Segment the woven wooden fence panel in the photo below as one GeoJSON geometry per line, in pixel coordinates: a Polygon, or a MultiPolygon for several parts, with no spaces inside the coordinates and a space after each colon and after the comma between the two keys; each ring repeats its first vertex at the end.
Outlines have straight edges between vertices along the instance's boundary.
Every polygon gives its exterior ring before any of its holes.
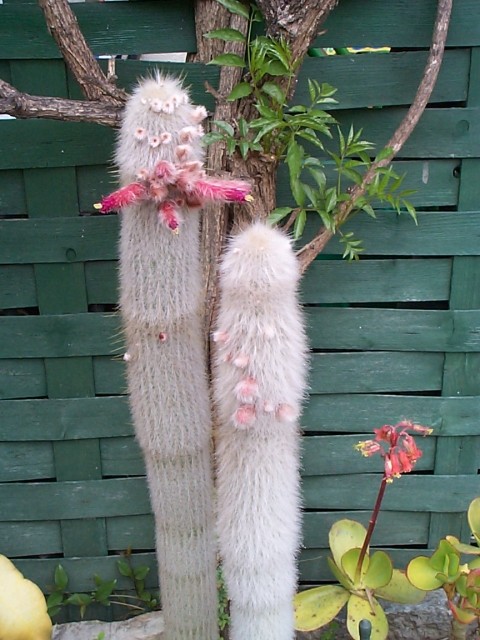
{"type": "MultiPolygon", "coordinates": [[[[378,487],[380,466],[354,452],[353,445],[374,427],[406,417],[434,427],[434,435],[422,443],[424,452],[415,472],[390,486],[373,544],[389,549],[398,567],[420,548],[432,549],[442,534],[466,535],[463,513],[471,499],[479,494],[480,408],[480,6],[476,0],[456,0],[444,63],[429,107],[395,164],[413,194],[420,224],[389,211],[379,211],[377,220],[359,216],[348,227],[364,240],[365,252],[358,263],[339,261],[340,248],[335,239],[305,277],[302,290],[312,348],[310,396],[304,415],[303,481],[305,514],[300,576],[305,584],[331,579],[325,560],[328,528],[338,517],[353,517],[366,523],[378,487]]],[[[93,575],[119,578],[119,588],[130,588],[116,570],[118,554],[131,547],[134,563],[154,566],[154,535],[142,460],[132,433],[126,397],[117,304],[117,215],[97,216],[92,205],[116,185],[110,164],[115,133],[97,125],[12,119],[0,121],[0,445],[0,551],[15,560],[20,568],[48,592],[59,562],[69,571],[71,591],[90,591],[93,575]]],[[[307,77],[338,86],[337,119],[346,130],[352,122],[379,146],[386,142],[413,99],[426,59],[436,7],[435,0],[419,0],[407,8],[403,0],[342,0],[316,46],[392,46],[390,54],[362,54],[308,59],[303,68],[295,100],[307,100],[307,77]]],[[[193,1],[136,1],[73,4],[86,37],[97,55],[195,51],[193,1]]],[[[0,77],[33,94],[79,97],[79,92],[46,29],[36,3],[4,0],[0,8],[0,77]]],[[[214,107],[203,86],[206,80],[215,86],[219,70],[204,65],[167,63],[160,68],[186,75],[196,101],[214,107]]],[[[155,64],[134,60],[118,60],[119,84],[128,87],[155,64]]],[[[283,175],[279,182],[279,205],[291,204],[283,175]]],[[[316,219],[307,224],[307,239],[318,229],[316,219]]],[[[156,587],[156,571],[150,571],[147,586],[156,587]]]]}

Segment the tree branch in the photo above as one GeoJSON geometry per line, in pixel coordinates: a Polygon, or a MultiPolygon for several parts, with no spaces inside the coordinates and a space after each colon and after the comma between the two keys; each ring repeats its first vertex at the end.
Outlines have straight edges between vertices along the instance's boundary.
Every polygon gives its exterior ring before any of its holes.
{"type": "Polygon", "coordinates": [[[45,118],[57,120],[95,123],[112,127],[119,127],[123,107],[118,105],[101,101],[86,101],[74,100],[52,97],[34,96],[19,91],[6,82],[0,79],[0,113],[11,115],[18,118],[45,118]]]}
{"type": "Polygon", "coordinates": [[[87,99],[104,101],[123,106],[127,96],[126,92],[116,87],[103,72],[97,60],[90,49],[79,27],[78,22],[67,0],[38,0],[45,17],[46,23],[50,33],[56,42],[65,60],[87,99]]]}
{"type": "MultiPolygon", "coordinates": [[[[388,165],[401,149],[415,128],[428,103],[437,79],[443,57],[452,6],[452,0],[438,0],[437,12],[430,51],[424,73],[413,102],[404,118],[385,147],[392,152],[380,162],[374,162],[366,173],[361,183],[355,186],[351,194],[351,198],[341,205],[335,217],[337,228],[346,221],[354,208],[357,200],[365,193],[369,183],[374,179],[377,169],[388,165]]],[[[335,234],[324,228],[316,237],[297,252],[299,258],[302,274],[307,268],[335,234]]]]}

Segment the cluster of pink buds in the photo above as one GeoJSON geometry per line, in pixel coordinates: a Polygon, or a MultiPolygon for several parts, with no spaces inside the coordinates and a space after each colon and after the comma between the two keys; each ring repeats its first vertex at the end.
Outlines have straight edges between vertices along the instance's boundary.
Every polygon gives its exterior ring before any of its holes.
{"type": "Polygon", "coordinates": [[[385,425],[378,429],[373,429],[376,435],[374,440],[361,441],[354,447],[366,457],[370,457],[378,453],[384,460],[384,475],[387,482],[392,482],[394,478],[398,478],[401,474],[411,472],[416,462],[422,455],[422,451],[418,448],[412,435],[407,432],[412,431],[423,436],[431,434],[433,430],[410,421],[402,421],[395,425],[385,425]]]}
{"type": "MultiPolygon", "coordinates": [[[[157,207],[159,219],[163,225],[174,233],[178,233],[182,219],[180,211],[186,209],[197,209],[210,201],[241,202],[252,201],[250,184],[240,180],[233,180],[208,177],[204,170],[202,163],[198,161],[180,161],[176,163],[163,161],[158,162],[153,171],[149,172],[144,169],[140,170],[135,181],[119,189],[102,199],[101,203],[93,206],[102,213],[107,213],[111,211],[117,211],[128,205],[149,201],[155,203],[157,207]]],[[[183,147],[178,147],[177,150],[183,151],[183,147]]],[[[177,157],[181,157],[181,153],[177,153],[177,157]]]]}

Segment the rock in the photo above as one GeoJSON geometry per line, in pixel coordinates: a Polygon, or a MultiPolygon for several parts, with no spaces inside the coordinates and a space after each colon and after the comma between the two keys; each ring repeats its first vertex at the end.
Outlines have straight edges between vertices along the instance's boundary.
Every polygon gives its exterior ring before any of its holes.
{"type": "Polygon", "coordinates": [[[97,640],[102,632],[104,633],[103,640],[162,640],[163,632],[164,628],[163,617],[160,612],[154,612],[141,615],[126,621],[116,622],[87,621],[55,625],[52,640],[97,640]]]}

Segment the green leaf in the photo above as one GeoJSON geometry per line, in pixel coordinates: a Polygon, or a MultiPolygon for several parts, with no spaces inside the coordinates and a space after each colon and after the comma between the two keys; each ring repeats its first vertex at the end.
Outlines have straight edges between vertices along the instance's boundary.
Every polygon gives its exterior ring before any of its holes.
{"type": "Polygon", "coordinates": [[[63,604],[62,603],[64,598],[63,593],[57,591],[50,594],[47,599],[47,605],[48,609],[59,608],[59,605],[63,604]]]}
{"type": "Polygon", "coordinates": [[[218,132],[212,132],[205,134],[202,138],[202,144],[205,146],[224,140],[224,135],[218,132]]]}
{"type": "Polygon", "coordinates": [[[289,113],[294,114],[299,113],[303,113],[307,112],[307,107],[306,107],[302,105],[295,105],[297,106],[290,107],[288,110],[289,113]]]}
{"type": "Polygon", "coordinates": [[[289,75],[289,70],[285,67],[283,63],[278,60],[274,60],[269,62],[266,68],[266,73],[272,76],[284,76],[289,75]]]}
{"type": "Polygon", "coordinates": [[[270,97],[281,106],[285,103],[285,95],[284,93],[277,84],[270,82],[265,82],[261,88],[262,91],[270,97]]]}
{"type": "Polygon", "coordinates": [[[352,594],[349,599],[347,607],[347,629],[351,636],[355,640],[359,640],[359,625],[362,620],[369,620],[372,626],[372,632],[371,636],[372,640],[386,640],[388,635],[388,622],[385,614],[381,606],[375,598],[371,596],[371,605],[366,597],[362,597],[352,594]]]}
{"type": "Polygon", "coordinates": [[[141,565],[134,568],[134,576],[136,580],[144,580],[150,571],[150,567],[146,565],[141,565]]]}
{"type": "Polygon", "coordinates": [[[249,18],[250,12],[248,7],[240,2],[236,0],[216,0],[229,11],[234,14],[239,15],[247,19],[249,18]]]}
{"type": "Polygon", "coordinates": [[[369,557],[366,553],[362,562],[362,567],[358,579],[356,579],[356,571],[361,551],[361,548],[351,548],[342,555],[341,566],[343,571],[352,582],[354,589],[364,588],[363,580],[369,565],[369,557]]]}
{"type": "Polygon", "coordinates": [[[348,601],[350,594],[343,587],[335,585],[323,585],[297,594],[294,599],[295,619],[295,629],[304,632],[308,632],[313,631],[327,624],[334,619],[348,601]]]}
{"type": "Polygon", "coordinates": [[[376,551],[370,558],[370,562],[364,578],[364,582],[365,586],[373,590],[375,590],[388,584],[392,577],[393,571],[392,563],[388,555],[382,551],[376,551]]]}
{"type": "Polygon", "coordinates": [[[329,534],[329,545],[334,557],[334,561],[338,567],[342,567],[342,557],[349,549],[362,547],[367,532],[364,526],[355,521],[347,519],[342,519],[334,523],[331,528],[329,534]]]}
{"type": "Polygon", "coordinates": [[[336,206],[337,202],[337,196],[336,189],[333,187],[330,188],[325,191],[325,206],[327,213],[333,212],[336,206]]]}
{"type": "Polygon", "coordinates": [[[384,147],[375,158],[375,162],[379,162],[383,160],[390,159],[393,154],[393,150],[389,147],[384,147]]]}
{"type": "Polygon", "coordinates": [[[241,140],[243,141],[239,141],[238,145],[242,158],[245,160],[247,156],[250,147],[250,143],[245,140],[241,140]]]}
{"type": "Polygon", "coordinates": [[[437,578],[438,572],[435,568],[432,567],[429,557],[424,556],[418,556],[410,561],[407,567],[406,574],[408,579],[413,586],[424,591],[429,591],[437,589],[443,585],[444,581],[437,578]]]}
{"type": "Polygon", "coordinates": [[[273,226],[290,214],[294,210],[290,207],[278,207],[271,211],[267,219],[268,223],[273,226]]]}
{"type": "Polygon", "coordinates": [[[446,538],[449,543],[459,552],[462,554],[480,555],[480,547],[462,543],[455,536],[451,536],[447,535],[446,538]]]}
{"type": "Polygon", "coordinates": [[[229,123],[225,121],[221,120],[214,120],[213,123],[215,125],[220,129],[232,137],[234,136],[234,130],[233,126],[229,123]]]}
{"type": "Polygon", "coordinates": [[[293,236],[295,240],[299,239],[303,233],[305,227],[307,215],[305,210],[303,208],[297,216],[294,223],[293,232],[293,236]]]}
{"type": "Polygon", "coordinates": [[[279,124],[277,120],[274,120],[269,122],[262,127],[257,133],[254,139],[253,143],[258,143],[264,136],[277,128],[279,124]]]}
{"type": "Polygon", "coordinates": [[[112,593],[115,588],[117,583],[116,579],[112,580],[103,582],[98,587],[95,592],[94,596],[96,601],[104,603],[107,601],[108,597],[112,595],[112,593]]]}
{"type": "Polygon", "coordinates": [[[133,576],[133,571],[129,563],[124,560],[118,560],[117,563],[117,567],[120,574],[126,577],[128,577],[132,578],[133,576]]]}
{"type": "Polygon", "coordinates": [[[221,29],[217,29],[203,34],[203,37],[211,39],[220,39],[225,41],[240,42],[246,42],[246,37],[239,31],[235,29],[231,28],[223,28],[221,29]]]}
{"type": "Polygon", "coordinates": [[[349,591],[353,590],[353,583],[342,571],[335,563],[331,557],[327,557],[327,561],[328,565],[334,576],[338,581],[345,589],[349,591]]]}
{"type": "Polygon", "coordinates": [[[375,590],[375,595],[389,601],[396,602],[402,604],[417,604],[425,598],[426,592],[416,588],[410,582],[404,572],[393,568],[392,576],[388,584],[375,590]]]}
{"type": "Polygon", "coordinates": [[[89,606],[93,601],[92,597],[88,594],[82,593],[74,593],[68,597],[65,601],[65,603],[81,607],[89,606]]]}
{"type": "Polygon", "coordinates": [[[245,60],[240,56],[236,54],[232,53],[225,53],[217,56],[206,64],[213,65],[240,67],[245,67],[245,60]]]}
{"type": "Polygon", "coordinates": [[[247,96],[251,94],[253,90],[251,86],[248,82],[243,82],[238,84],[234,87],[230,93],[227,98],[228,101],[233,101],[247,96]]]}
{"type": "Polygon", "coordinates": [[[286,161],[289,169],[290,175],[290,180],[297,180],[297,179],[301,172],[303,155],[304,155],[303,148],[295,140],[291,140],[288,145],[287,150],[286,161]]]}
{"type": "Polygon", "coordinates": [[[242,117],[243,118],[239,118],[238,123],[238,129],[241,136],[246,137],[248,133],[249,128],[249,124],[246,120],[246,119],[242,117]]]}
{"type": "Polygon", "coordinates": [[[478,543],[480,543],[480,496],[471,502],[467,513],[468,521],[470,528],[478,543]]]}
{"type": "Polygon", "coordinates": [[[68,584],[68,576],[65,570],[60,563],[55,569],[54,576],[54,580],[56,588],[64,592],[68,584]]]}

